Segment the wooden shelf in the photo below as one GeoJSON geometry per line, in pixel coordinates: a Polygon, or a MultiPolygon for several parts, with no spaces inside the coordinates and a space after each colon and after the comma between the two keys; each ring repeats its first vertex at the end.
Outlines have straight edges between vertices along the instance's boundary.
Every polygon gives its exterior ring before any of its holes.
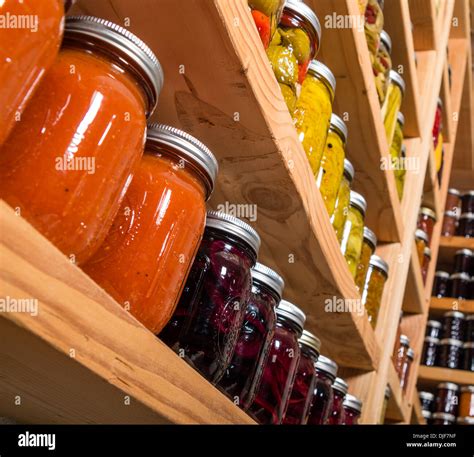
{"type": "Polygon", "coordinates": [[[432,50],[436,48],[437,40],[437,18],[434,0],[410,0],[409,3],[411,19],[413,24],[413,38],[415,50],[420,51],[432,50]]]}
{"type": "Polygon", "coordinates": [[[388,378],[388,382],[391,392],[391,396],[389,400],[385,417],[386,421],[391,422],[398,422],[407,423],[410,421],[410,417],[412,405],[412,401],[408,399],[408,398],[402,390],[400,386],[400,381],[394,367],[392,362],[389,367],[388,378]]]}
{"type": "Polygon", "coordinates": [[[438,367],[434,367],[420,366],[419,373],[418,384],[421,390],[425,388],[432,389],[442,382],[450,382],[461,385],[474,385],[474,372],[463,370],[455,370],[438,367]]]}
{"type": "Polygon", "coordinates": [[[425,310],[427,301],[425,299],[423,279],[415,243],[413,240],[413,246],[411,251],[409,272],[408,273],[404,299],[403,304],[403,312],[422,314],[425,310]]]}
{"type": "Polygon", "coordinates": [[[2,337],[0,348],[0,413],[23,423],[185,423],[252,424],[251,419],[139,323],[52,245],[4,203],[0,201],[0,217],[2,224],[0,234],[0,293],[2,297],[34,300],[38,308],[37,314],[22,312],[1,313],[0,318],[0,333],[2,337]],[[21,407],[14,404],[18,395],[21,399],[21,407]]]}
{"type": "Polygon", "coordinates": [[[462,249],[467,249],[474,250],[474,238],[469,238],[454,236],[456,237],[441,237],[439,248],[438,264],[443,264],[452,265],[454,261],[455,251],[462,249]]]}
{"type": "Polygon", "coordinates": [[[440,298],[432,297],[430,303],[430,314],[434,316],[442,315],[446,312],[456,310],[465,313],[470,313],[474,314],[474,300],[460,300],[452,298],[440,298]]]}

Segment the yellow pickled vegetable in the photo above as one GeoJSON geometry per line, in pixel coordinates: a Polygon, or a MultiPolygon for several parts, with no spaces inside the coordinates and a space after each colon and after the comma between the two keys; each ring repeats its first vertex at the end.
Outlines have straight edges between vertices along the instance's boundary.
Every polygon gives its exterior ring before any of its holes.
{"type": "Polygon", "coordinates": [[[299,63],[301,64],[308,61],[311,55],[311,45],[310,38],[304,30],[296,28],[292,28],[284,29],[280,28],[279,31],[282,38],[283,44],[291,49],[296,57],[299,63]]]}
{"type": "Polygon", "coordinates": [[[298,63],[296,58],[290,50],[282,46],[270,46],[267,50],[267,55],[275,75],[278,82],[294,87],[298,78],[298,63]]]}
{"type": "Polygon", "coordinates": [[[271,38],[270,46],[277,46],[281,44],[282,40],[281,34],[280,33],[278,29],[277,29],[273,35],[272,40],[271,38]]]}
{"type": "Polygon", "coordinates": [[[344,255],[353,278],[355,278],[357,266],[359,264],[362,248],[364,221],[364,217],[360,209],[355,207],[351,204],[344,227],[341,245],[341,250],[344,255]]]}
{"type": "MultiPolygon", "coordinates": [[[[402,101],[402,97],[403,97],[401,88],[395,83],[391,80],[388,88],[386,97],[382,107],[382,116],[384,123],[385,130],[388,143],[391,144],[395,130],[395,128],[397,121],[397,114],[400,108],[402,101]]],[[[392,70],[391,74],[395,73],[392,70]]]]}
{"type": "Polygon", "coordinates": [[[441,130],[438,135],[438,139],[435,151],[434,150],[435,162],[436,169],[437,173],[441,169],[443,156],[442,152],[443,150],[443,136],[441,130]]]}
{"type": "Polygon", "coordinates": [[[331,216],[331,222],[333,227],[335,231],[336,237],[339,243],[341,243],[343,234],[343,229],[346,221],[349,208],[350,200],[351,182],[345,173],[340,184],[336,200],[334,211],[331,216]]]}
{"type": "Polygon", "coordinates": [[[367,312],[369,321],[372,327],[375,328],[381,304],[384,287],[387,278],[388,266],[387,270],[381,269],[374,264],[374,258],[378,259],[386,265],[384,261],[377,256],[373,255],[371,259],[368,270],[364,287],[361,296],[362,304],[364,305],[367,312]]]}
{"type": "Polygon", "coordinates": [[[281,83],[279,83],[280,88],[285,101],[289,111],[291,115],[292,114],[296,106],[296,104],[297,98],[294,90],[290,87],[285,84],[281,83]]]}
{"type": "Polygon", "coordinates": [[[377,1],[378,0],[369,0],[366,7],[365,12],[365,26],[364,28],[369,51],[371,54],[375,55],[377,51],[379,44],[379,40],[380,34],[383,28],[384,20],[383,13],[377,1]]]}
{"type": "Polygon", "coordinates": [[[370,259],[374,252],[374,246],[364,238],[363,240],[360,258],[358,265],[357,265],[355,282],[357,287],[359,291],[362,291],[365,283],[368,270],[369,266],[370,259]]]}
{"type": "Polygon", "coordinates": [[[282,6],[282,0],[249,0],[248,3],[251,8],[259,11],[268,16],[276,14],[282,6]]]}

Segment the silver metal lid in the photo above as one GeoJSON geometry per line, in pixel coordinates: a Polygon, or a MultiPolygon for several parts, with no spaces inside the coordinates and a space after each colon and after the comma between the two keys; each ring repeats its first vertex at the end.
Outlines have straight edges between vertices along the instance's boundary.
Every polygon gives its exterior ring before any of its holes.
{"type": "Polygon", "coordinates": [[[464,417],[457,417],[456,422],[459,425],[474,425],[474,417],[466,416],[464,417]]]}
{"type": "Polygon", "coordinates": [[[448,194],[456,195],[457,196],[461,196],[461,192],[457,189],[453,188],[449,188],[448,190],[448,194]]]}
{"type": "Polygon", "coordinates": [[[218,164],[216,159],[210,150],[202,143],[194,137],[183,131],[174,127],[166,125],[154,123],[148,125],[146,142],[146,149],[158,147],[160,153],[164,153],[171,154],[189,163],[194,170],[199,175],[206,185],[207,191],[207,199],[209,198],[213,190],[218,171],[218,164]]]}
{"type": "Polygon", "coordinates": [[[432,419],[441,419],[449,421],[454,422],[456,418],[454,418],[456,417],[452,414],[441,412],[436,412],[432,414],[432,419]]]}
{"type": "Polygon", "coordinates": [[[273,290],[278,296],[280,301],[281,299],[285,283],[282,277],[277,273],[273,270],[266,266],[262,264],[257,262],[255,266],[251,271],[252,279],[254,281],[259,282],[267,286],[273,290]]]}
{"type": "Polygon", "coordinates": [[[444,216],[450,217],[454,217],[455,219],[459,219],[459,217],[457,211],[449,210],[448,210],[444,212],[444,216]]]}
{"type": "Polygon", "coordinates": [[[464,342],[463,345],[463,349],[474,348],[474,342],[464,342]]]}
{"type": "Polygon", "coordinates": [[[469,196],[474,196],[474,190],[470,190],[462,193],[462,197],[469,196]]]}
{"type": "Polygon", "coordinates": [[[465,248],[465,249],[456,250],[455,255],[460,255],[473,256],[473,251],[465,248]]]}
{"type": "Polygon", "coordinates": [[[443,318],[451,317],[461,319],[465,319],[465,314],[459,311],[449,311],[443,314],[443,318]]]}
{"type": "Polygon", "coordinates": [[[107,51],[112,47],[114,51],[123,59],[129,63],[134,72],[140,79],[148,99],[147,118],[152,114],[156,107],[163,84],[164,80],[164,76],[162,68],[159,61],[151,49],[138,37],[126,29],[112,22],[99,18],[91,16],[70,16],[66,17],[65,28],[65,41],[73,41],[86,39],[99,49],[107,51]]]}
{"type": "Polygon", "coordinates": [[[450,275],[448,272],[440,270],[439,270],[435,272],[435,277],[437,277],[449,279],[450,275]]]}
{"type": "Polygon", "coordinates": [[[428,320],[427,325],[428,326],[435,328],[441,329],[442,327],[442,326],[441,322],[434,320],[428,320]]]}
{"type": "Polygon", "coordinates": [[[437,102],[438,106],[443,107],[443,102],[441,98],[442,97],[438,97],[437,102]]]}
{"type": "Polygon", "coordinates": [[[444,338],[446,339],[441,339],[439,344],[442,345],[448,345],[452,346],[461,347],[463,346],[463,341],[451,338],[444,338]]]}
{"type": "Polygon", "coordinates": [[[439,344],[439,338],[432,337],[430,336],[426,336],[424,339],[425,342],[433,343],[435,344],[439,344]]]}
{"type": "Polygon", "coordinates": [[[414,354],[415,356],[414,350],[411,348],[410,347],[407,351],[407,357],[411,359],[412,361],[414,358],[414,354]]]}
{"type": "Polygon", "coordinates": [[[423,254],[431,259],[432,253],[431,249],[429,247],[425,247],[423,252],[425,253],[423,254]]]}
{"type": "Polygon", "coordinates": [[[406,335],[402,334],[400,336],[400,343],[407,346],[410,344],[410,340],[406,335]]]}
{"type": "Polygon", "coordinates": [[[313,334],[307,330],[303,330],[302,335],[299,339],[300,343],[309,347],[315,350],[318,354],[320,353],[321,343],[319,339],[313,334]]]}
{"type": "Polygon", "coordinates": [[[321,355],[320,355],[317,362],[315,364],[315,368],[328,374],[332,377],[335,378],[337,374],[338,368],[337,364],[332,360],[325,356],[321,355]]]}
{"type": "Polygon", "coordinates": [[[370,258],[369,265],[375,267],[383,272],[388,276],[389,270],[389,266],[386,261],[381,258],[380,256],[376,255],[372,255],[370,258]]]}
{"type": "Polygon", "coordinates": [[[460,392],[469,392],[474,393],[474,385],[465,385],[467,386],[462,386],[460,390],[462,391],[460,392]]]}
{"type": "Polygon", "coordinates": [[[397,120],[401,125],[403,129],[403,127],[405,122],[405,118],[402,112],[398,111],[397,114],[397,120]]]}
{"type": "Polygon", "coordinates": [[[331,88],[334,94],[336,90],[336,80],[333,74],[329,68],[321,62],[315,59],[310,62],[308,69],[308,73],[323,79],[328,83],[331,88]]]}
{"type": "Polygon", "coordinates": [[[333,113],[331,114],[330,125],[330,129],[335,131],[341,138],[344,144],[347,140],[348,132],[347,127],[343,120],[337,115],[333,113]]]}
{"type": "Polygon", "coordinates": [[[300,308],[293,304],[285,300],[281,300],[279,304],[276,309],[277,317],[282,317],[286,318],[290,320],[296,324],[303,330],[304,325],[306,320],[306,316],[304,312],[300,308]]]}
{"type": "Polygon", "coordinates": [[[340,392],[344,395],[346,395],[348,391],[348,386],[347,382],[343,379],[339,377],[336,377],[336,378],[332,385],[332,388],[339,391],[340,392]]]}
{"type": "Polygon", "coordinates": [[[457,384],[449,382],[442,382],[437,385],[437,389],[446,389],[454,391],[459,391],[459,387],[457,384]]]}
{"type": "Polygon", "coordinates": [[[353,166],[351,162],[347,159],[344,159],[344,174],[348,179],[351,183],[353,180],[355,175],[355,171],[353,166]]]}
{"type": "Polygon", "coordinates": [[[284,12],[288,14],[288,13],[304,21],[312,27],[319,42],[321,39],[321,26],[319,20],[317,16],[311,8],[301,1],[297,0],[286,0],[284,7],[284,12]]]}
{"type": "Polygon", "coordinates": [[[470,314],[464,319],[467,321],[474,320],[474,314],[470,314]]]}
{"type": "Polygon", "coordinates": [[[368,241],[373,247],[375,249],[377,246],[377,240],[376,236],[373,231],[368,228],[369,227],[364,226],[363,235],[363,239],[368,241]]]}
{"type": "Polygon", "coordinates": [[[362,213],[364,217],[367,209],[367,203],[364,197],[360,194],[356,192],[351,190],[350,193],[350,205],[355,207],[359,209],[362,213]]]}
{"type": "Polygon", "coordinates": [[[458,272],[460,273],[453,273],[450,277],[451,280],[455,279],[459,279],[469,281],[470,279],[470,277],[468,273],[462,272],[458,272]]]}
{"type": "Polygon", "coordinates": [[[385,396],[384,394],[385,399],[389,399],[391,396],[391,390],[389,385],[387,385],[385,391],[385,396]]]}
{"type": "Polygon", "coordinates": [[[348,407],[357,411],[360,413],[362,409],[362,402],[356,397],[350,394],[347,394],[343,402],[343,406],[348,407]]]}
{"type": "Polygon", "coordinates": [[[429,217],[435,221],[437,221],[436,213],[430,208],[428,207],[421,207],[419,213],[420,214],[425,215],[429,217]]]}
{"type": "Polygon", "coordinates": [[[399,86],[401,90],[403,96],[405,92],[405,83],[403,79],[396,71],[392,70],[390,70],[389,74],[390,80],[392,80],[395,84],[399,86]]]}
{"type": "Polygon", "coordinates": [[[474,213],[470,212],[468,213],[462,213],[460,217],[460,219],[474,219],[474,213]]]}
{"type": "Polygon", "coordinates": [[[420,399],[431,401],[435,400],[434,399],[434,394],[430,392],[424,391],[419,391],[418,394],[420,399]]]}
{"type": "Polygon", "coordinates": [[[380,41],[384,44],[387,49],[388,53],[391,54],[392,46],[392,42],[390,37],[388,33],[384,30],[382,30],[380,34],[380,41]]]}
{"type": "Polygon", "coordinates": [[[416,229],[415,234],[415,236],[416,238],[424,240],[427,244],[429,241],[427,233],[420,229],[416,229]]]}
{"type": "Polygon", "coordinates": [[[206,227],[217,229],[232,234],[244,242],[257,254],[261,243],[259,235],[250,225],[235,217],[225,213],[217,211],[207,211],[206,227]]]}
{"type": "Polygon", "coordinates": [[[425,420],[430,420],[432,416],[432,413],[431,412],[426,410],[422,410],[422,415],[425,420]]]}

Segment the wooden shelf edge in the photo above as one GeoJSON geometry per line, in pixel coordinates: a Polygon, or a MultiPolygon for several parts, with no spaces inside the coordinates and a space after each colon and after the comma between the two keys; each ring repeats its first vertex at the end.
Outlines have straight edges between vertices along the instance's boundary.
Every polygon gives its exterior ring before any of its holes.
{"type": "Polygon", "coordinates": [[[474,385],[474,372],[462,370],[455,370],[438,367],[429,367],[421,365],[419,368],[418,385],[432,387],[442,382],[450,382],[461,385],[474,385]]]}
{"type": "Polygon", "coordinates": [[[432,297],[430,303],[430,310],[433,311],[447,312],[456,310],[465,313],[474,313],[474,300],[461,300],[449,297],[440,298],[432,297]]]}

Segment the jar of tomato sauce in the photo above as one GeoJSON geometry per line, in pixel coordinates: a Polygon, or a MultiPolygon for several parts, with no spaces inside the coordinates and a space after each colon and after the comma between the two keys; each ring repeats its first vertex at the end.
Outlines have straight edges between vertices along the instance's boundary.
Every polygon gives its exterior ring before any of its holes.
{"type": "Polygon", "coordinates": [[[24,113],[0,152],[0,197],[19,210],[24,217],[76,263],[83,264],[96,252],[107,234],[131,179],[133,170],[142,156],[146,130],[146,117],[154,110],[164,80],[159,62],[153,53],[139,38],[113,23],[93,17],[72,17],[67,20],[63,46],[55,62],[46,75],[24,113]]]}
{"type": "Polygon", "coordinates": [[[64,11],[63,0],[5,0],[0,2],[0,17],[11,18],[11,22],[7,20],[5,26],[0,27],[0,80],[2,84],[0,92],[0,145],[2,145],[17,121],[19,121],[27,103],[38,86],[45,73],[52,65],[59,50],[64,28],[64,11]],[[21,16],[22,24],[18,22],[21,16]]]}
{"type": "Polygon", "coordinates": [[[193,137],[182,131],[166,125],[153,124],[148,127],[144,156],[134,172],[134,176],[111,228],[106,238],[96,253],[82,268],[90,276],[152,332],[158,333],[170,319],[179,298],[190,267],[193,261],[204,231],[206,216],[205,203],[212,191],[218,168],[216,160],[207,147],[193,137]]]}

